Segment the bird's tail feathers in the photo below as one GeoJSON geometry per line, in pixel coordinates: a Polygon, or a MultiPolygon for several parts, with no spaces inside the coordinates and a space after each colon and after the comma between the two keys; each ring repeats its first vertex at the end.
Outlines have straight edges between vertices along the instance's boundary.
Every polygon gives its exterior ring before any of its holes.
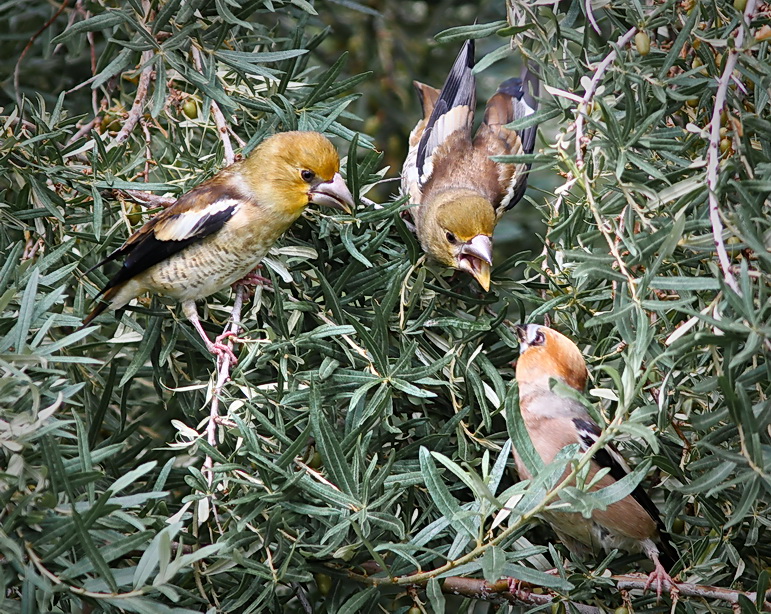
{"type": "Polygon", "coordinates": [[[415,80],[413,84],[418,94],[422,109],[424,119],[427,120],[430,116],[435,106],[440,94],[440,90],[415,80]]]}
{"type": "Polygon", "coordinates": [[[97,302],[89,314],[84,319],[82,325],[76,330],[80,330],[86,327],[97,317],[110,307],[112,300],[121,288],[123,286],[121,285],[110,288],[104,288],[96,297],[97,302]]]}
{"type": "Polygon", "coordinates": [[[465,105],[472,106],[475,99],[475,78],[473,74],[475,45],[473,39],[469,39],[463,45],[441,89],[441,98],[447,103],[447,107],[451,108],[458,105],[465,105]]]}

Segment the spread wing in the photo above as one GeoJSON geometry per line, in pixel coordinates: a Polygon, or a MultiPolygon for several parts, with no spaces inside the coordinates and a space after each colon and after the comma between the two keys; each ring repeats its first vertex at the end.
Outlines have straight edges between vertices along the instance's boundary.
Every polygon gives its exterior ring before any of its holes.
{"type": "Polygon", "coordinates": [[[99,267],[118,258],[125,257],[122,267],[101,291],[100,295],[138,275],[158,263],[183,250],[189,245],[217,232],[236,212],[244,202],[243,197],[233,189],[228,189],[227,183],[219,176],[214,179],[204,183],[185,194],[170,207],[154,217],[131,236],[123,245],[108,256],[95,267],[99,267]]]}
{"type": "MultiPolygon", "coordinates": [[[[662,551],[661,561],[669,570],[674,565],[678,558],[657,508],[643,488],[639,485],[632,491],[631,495],[649,515],[655,523],[660,535],[662,551]]],[[[609,444],[594,454],[593,459],[599,466],[609,468],[610,474],[614,479],[619,480],[626,476],[631,471],[626,462],[617,450],[609,444]]],[[[590,420],[575,417],[573,420],[580,443],[582,451],[588,450],[598,439],[601,433],[599,426],[590,420]]]]}
{"type": "Polygon", "coordinates": [[[422,199],[422,187],[430,178],[436,162],[434,156],[441,145],[445,143],[451,135],[458,133],[469,140],[472,127],[475,102],[475,80],[472,70],[474,63],[474,40],[467,40],[461,49],[440,92],[428,86],[416,82],[424,112],[424,116],[413,130],[410,136],[409,150],[402,172],[402,191],[411,196],[411,202],[419,204],[422,199]]]}
{"type": "MultiPolygon", "coordinates": [[[[538,80],[535,74],[525,69],[521,78],[514,78],[504,81],[487,103],[484,120],[474,141],[475,148],[486,149],[489,156],[528,154],[533,152],[538,125],[531,125],[519,130],[509,130],[506,126],[512,122],[524,119],[534,114],[537,109],[538,80]]],[[[514,206],[524,195],[527,184],[527,174],[531,164],[512,164],[498,163],[498,179],[503,196],[497,208],[498,216],[514,206]]]]}

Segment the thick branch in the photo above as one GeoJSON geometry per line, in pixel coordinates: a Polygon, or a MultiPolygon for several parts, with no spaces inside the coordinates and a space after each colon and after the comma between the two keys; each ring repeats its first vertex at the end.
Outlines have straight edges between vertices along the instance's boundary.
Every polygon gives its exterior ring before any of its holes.
{"type": "MultiPolygon", "coordinates": [[[[492,584],[480,579],[460,577],[447,577],[442,584],[442,592],[448,594],[459,595],[479,600],[490,601],[505,601],[515,605],[542,605],[555,602],[554,595],[533,593],[526,590],[510,592],[511,586],[509,580],[501,580],[492,584]]],[[[596,607],[570,601],[571,611],[576,611],[582,614],[602,614],[603,610],[596,607]]]]}
{"type": "MultiPolygon", "coordinates": [[[[730,603],[737,603],[741,594],[754,603],[757,597],[757,593],[740,591],[718,587],[688,583],[677,583],[676,588],[680,597],[694,597],[721,600],[730,603]]],[[[611,576],[620,590],[643,590],[647,580],[647,576],[635,574],[617,575],[611,576]]],[[[761,611],[771,612],[771,591],[768,591],[761,611]]],[[[670,588],[667,584],[664,588],[664,592],[669,592],[670,588]]]]}
{"type": "MultiPolygon", "coordinates": [[[[528,582],[522,590],[510,590],[515,580],[507,577],[491,584],[482,579],[452,576],[444,579],[442,583],[442,591],[447,594],[453,594],[486,601],[504,601],[514,604],[531,604],[540,605],[554,602],[554,595],[546,593],[535,593],[528,589],[534,585],[528,582]]],[[[741,594],[754,603],[757,597],[756,592],[746,592],[712,586],[687,583],[677,583],[675,590],[679,598],[690,597],[718,600],[733,604],[737,603],[741,594]]],[[[611,575],[619,591],[644,590],[648,576],[641,574],[611,575]]],[[[595,614],[603,611],[593,606],[571,602],[569,604],[579,612],[587,614],[595,614]]],[[[349,578],[368,584],[379,584],[373,576],[348,572],[349,578]]],[[[771,613],[771,590],[766,595],[761,611],[771,613]]],[[[366,573],[376,573],[382,570],[376,565],[371,565],[366,568],[366,573]]],[[[427,579],[421,579],[412,584],[419,586],[425,586],[427,579]]],[[[673,592],[667,584],[663,592],[673,592]]]]}

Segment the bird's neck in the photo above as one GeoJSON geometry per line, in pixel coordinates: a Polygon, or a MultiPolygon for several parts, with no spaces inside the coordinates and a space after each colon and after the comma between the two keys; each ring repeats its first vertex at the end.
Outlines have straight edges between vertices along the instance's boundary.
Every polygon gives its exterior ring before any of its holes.
{"type": "Polygon", "coordinates": [[[585,407],[579,402],[568,397],[562,396],[549,389],[548,384],[544,386],[531,384],[520,388],[520,410],[523,416],[528,413],[532,418],[546,419],[559,417],[584,418],[589,416],[585,407]]]}

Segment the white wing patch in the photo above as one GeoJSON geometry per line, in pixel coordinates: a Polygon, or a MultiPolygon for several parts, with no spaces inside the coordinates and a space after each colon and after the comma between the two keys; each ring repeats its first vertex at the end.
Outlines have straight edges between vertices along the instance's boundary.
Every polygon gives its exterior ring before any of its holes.
{"type": "Polygon", "coordinates": [[[154,229],[155,236],[158,240],[171,241],[180,241],[194,236],[201,226],[210,217],[233,207],[232,216],[243,202],[237,199],[227,198],[211,203],[201,210],[188,210],[175,215],[154,229]]]}
{"type": "Polygon", "coordinates": [[[422,132],[422,122],[411,132],[409,140],[410,146],[402,169],[401,182],[401,188],[402,194],[409,196],[411,204],[420,204],[422,200],[422,195],[417,166],[417,155],[420,139],[417,133],[418,131],[422,132]]]}
{"type": "MultiPolygon", "coordinates": [[[[584,452],[597,442],[599,438],[599,427],[592,425],[598,430],[596,432],[587,428],[582,427],[582,421],[573,421],[580,441],[581,450],[584,452]]],[[[630,473],[631,469],[624,458],[612,445],[608,444],[603,449],[626,473],[630,473]]]]}
{"type": "Polygon", "coordinates": [[[459,130],[463,130],[470,134],[473,120],[473,112],[467,105],[459,105],[448,110],[437,119],[427,137],[425,150],[426,154],[419,178],[419,182],[421,186],[427,182],[433,171],[433,156],[439,146],[447,140],[450,135],[459,130]]]}

